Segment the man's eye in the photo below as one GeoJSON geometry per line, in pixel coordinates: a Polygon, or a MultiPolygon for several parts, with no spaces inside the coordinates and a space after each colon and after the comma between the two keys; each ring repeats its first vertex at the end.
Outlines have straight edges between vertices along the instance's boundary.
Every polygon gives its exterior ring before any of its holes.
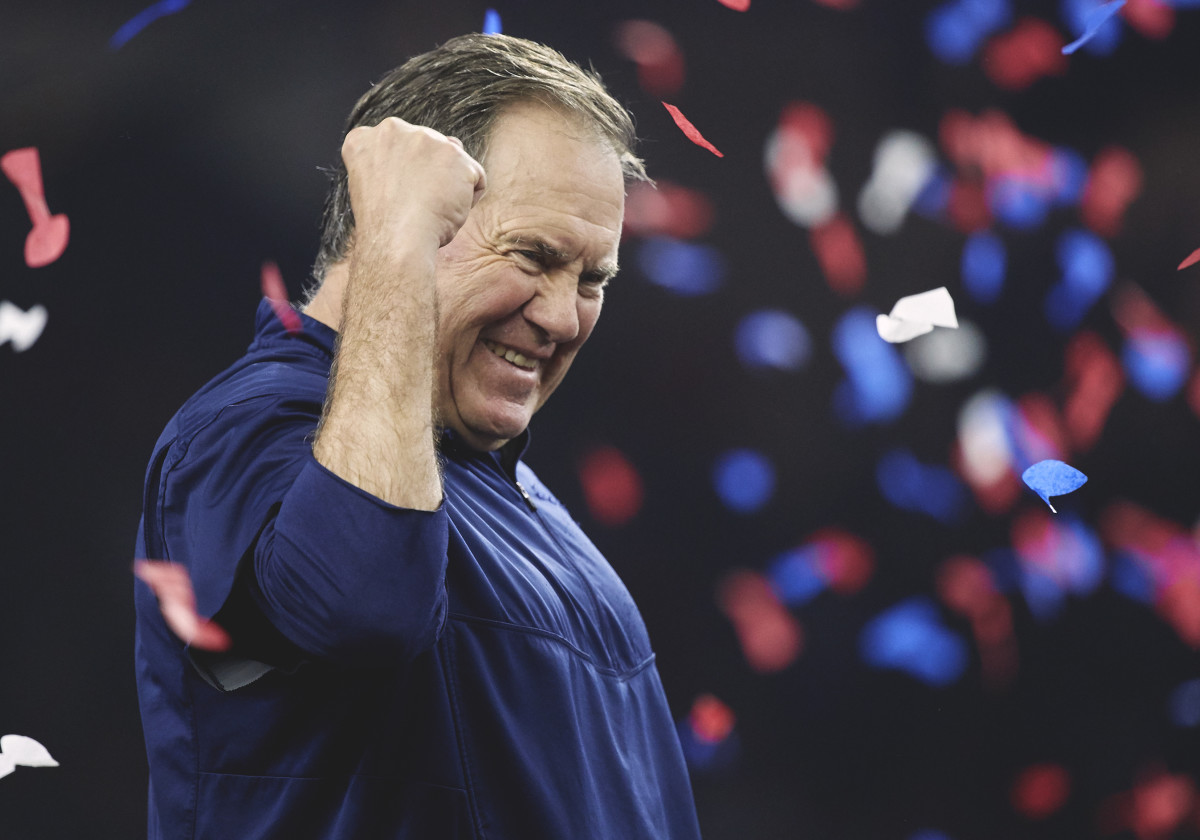
{"type": "Polygon", "coordinates": [[[527,259],[539,265],[545,265],[545,258],[540,252],[529,250],[521,250],[516,252],[527,259]]]}

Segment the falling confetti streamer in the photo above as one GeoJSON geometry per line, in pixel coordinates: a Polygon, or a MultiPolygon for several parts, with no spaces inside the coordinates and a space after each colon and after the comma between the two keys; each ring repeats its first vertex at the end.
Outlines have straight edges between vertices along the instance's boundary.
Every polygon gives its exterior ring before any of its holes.
{"type": "Polygon", "coordinates": [[[159,602],[163,616],[171,630],[186,643],[203,650],[219,651],[228,650],[233,642],[224,629],[215,623],[198,615],[196,611],[194,591],[186,568],[179,564],[167,561],[147,560],[136,560],[132,571],[138,578],[150,586],[159,602]]]}
{"type": "Polygon", "coordinates": [[[120,27],[109,41],[109,49],[114,51],[119,49],[151,23],[160,18],[180,11],[188,6],[192,0],[160,0],[160,2],[153,4],[140,12],[120,27]]]}
{"type": "Polygon", "coordinates": [[[682,113],[678,108],[665,102],[662,102],[676,124],[692,142],[710,151],[718,157],[725,156],[719,150],[703,137],[699,131],[682,113]]]}
{"type": "Polygon", "coordinates": [[[280,270],[274,262],[263,262],[261,273],[262,295],[268,299],[276,315],[290,334],[296,334],[302,331],[302,323],[299,316],[288,301],[286,288],[283,282],[280,270]]]}
{"type": "Polygon", "coordinates": [[[486,10],[484,22],[482,30],[482,34],[502,34],[502,28],[501,19],[497,10],[490,8],[486,10]]]}
{"type": "Polygon", "coordinates": [[[933,330],[934,326],[958,328],[953,301],[945,286],[933,290],[901,298],[894,306],[889,315],[877,315],[876,326],[879,336],[890,343],[901,343],[933,330]]]}
{"type": "Polygon", "coordinates": [[[24,252],[26,264],[31,268],[43,267],[57,260],[67,246],[69,237],[69,220],[65,214],[51,215],[45,197],[38,148],[30,147],[11,151],[0,157],[0,167],[8,178],[18,189],[32,223],[32,228],[26,238],[24,252]]]}
{"type": "Polygon", "coordinates": [[[1022,473],[1022,480],[1046,502],[1052,512],[1058,513],[1050,502],[1048,497],[1065,495],[1081,487],[1089,479],[1082,472],[1061,461],[1049,459],[1035,463],[1022,473]]]}
{"type": "Polygon", "coordinates": [[[1184,259],[1178,267],[1178,270],[1183,270],[1199,262],[1200,262],[1200,249],[1197,249],[1184,259]]]}
{"type": "Polygon", "coordinates": [[[1070,55],[1094,38],[1103,26],[1126,4],[1126,0],[1114,0],[1096,8],[1087,15],[1084,33],[1076,40],[1062,48],[1062,55],[1070,55]]]}

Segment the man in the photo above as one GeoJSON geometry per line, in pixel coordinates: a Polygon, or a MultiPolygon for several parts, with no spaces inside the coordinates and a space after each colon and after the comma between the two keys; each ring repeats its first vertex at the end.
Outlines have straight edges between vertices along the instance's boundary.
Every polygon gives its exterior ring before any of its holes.
{"type": "Polygon", "coordinates": [[[688,780],[643,623],[624,586],[565,510],[521,460],[530,419],[561,381],[599,317],[605,282],[616,272],[625,179],[646,177],[634,153],[631,118],[597,80],[546,47],[504,36],[464,36],[411,60],[369,91],[352,111],[342,150],[343,164],[327,205],[316,279],[299,333],[288,333],[264,301],[248,354],[192,397],[163,431],[148,469],[137,556],[170,560],[189,569],[198,611],[229,631],[232,648],[207,652],[173,635],[149,586],[137,585],[137,676],[150,768],[149,836],[162,838],[696,838],[698,831],[688,780]]]}

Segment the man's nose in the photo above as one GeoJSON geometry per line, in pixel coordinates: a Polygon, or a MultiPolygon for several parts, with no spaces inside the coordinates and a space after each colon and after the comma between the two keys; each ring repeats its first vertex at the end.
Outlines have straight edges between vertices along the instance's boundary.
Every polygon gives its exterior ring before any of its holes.
{"type": "Polygon", "coordinates": [[[523,309],[525,318],[540,329],[551,342],[566,343],[575,339],[579,332],[579,321],[577,305],[577,280],[567,272],[557,272],[552,274],[543,275],[534,296],[523,309]]]}

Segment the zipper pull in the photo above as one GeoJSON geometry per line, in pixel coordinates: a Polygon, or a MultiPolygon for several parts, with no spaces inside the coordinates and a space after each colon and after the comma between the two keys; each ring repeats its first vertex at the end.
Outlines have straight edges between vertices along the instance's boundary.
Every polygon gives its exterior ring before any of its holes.
{"type": "Polygon", "coordinates": [[[536,512],[537,508],[531,497],[522,485],[518,481],[514,481],[515,485],[531,512],[536,512]]]}

